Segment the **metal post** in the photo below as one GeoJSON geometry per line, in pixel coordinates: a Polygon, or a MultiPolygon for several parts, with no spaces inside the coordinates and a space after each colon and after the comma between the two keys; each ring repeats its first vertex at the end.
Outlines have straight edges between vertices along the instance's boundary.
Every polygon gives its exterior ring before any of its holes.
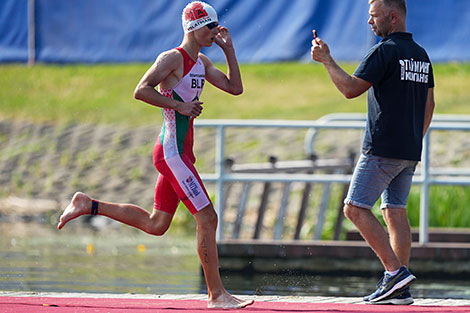
{"type": "Polygon", "coordinates": [[[279,213],[276,224],[274,230],[274,234],[273,238],[274,240],[278,240],[282,239],[282,235],[283,233],[286,215],[286,211],[288,202],[289,194],[291,187],[291,182],[286,182],[284,186],[279,213]]]}
{"type": "Polygon", "coordinates": [[[28,65],[32,66],[35,62],[36,57],[35,40],[35,0],[28,0],[28,65]]]}
{"type": "Polygon", "coordinates": [[[331,183],[324,183],[324,184],[321,202],[318,214],[317,221],[314,232],[314,240],[321,240],[325,221],[327,206],[328,208],[328,202],[330,195],[331,188],[331,183]]]}
{"type": "Polygon", "coordinates": [[[216,166],[216,175],[217,179],[216,184],[215,205],[215,209],[218,214],[218,226],[216,236],[216,241],[223,239],[223,222],[224,184],[224,166],[225,150],[225,146],[224,125],[217,126],[216,149],[216,154],[215,158],[216,166]]]}
{"type": "Polygon", "coordinates": [[[428,216],[429,212],[429,140],[430,128],[424,138],[423,145],[423,156],[422,165],[423,169],[422,173],[423,177],[423,181],[421,189],[420,204],[420,212],[419,235],[419,242],[422,246],[428,242],[428,225],[429,221],[428,216]]]}
{"type": "Polygon", "coordinates": [[[243,220],[245,213],[246,204],[248,200],[249,195],[251,186],[251,182],[247,182],[243,184],[243,188],[238,208],[237,213],[237,215],[233,231],[232,238],[233,239],[239,239],[242,226],[243,220]]]}

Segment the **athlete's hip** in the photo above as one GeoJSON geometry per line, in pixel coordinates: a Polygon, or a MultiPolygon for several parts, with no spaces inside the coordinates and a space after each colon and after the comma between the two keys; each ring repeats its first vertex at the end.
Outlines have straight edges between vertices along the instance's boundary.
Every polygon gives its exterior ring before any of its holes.
{"type": "Polygon", "coordinates": [[[193,152],[192,145],[186,144],[180,147],[174,145],[170,146],[161,141],[159,137],[154,147],[153,154],[153,162],[156,167],[158,162],[167,162],[167,160],[175,158],[186,159],[193,164],[194,164],[196,160],[195,156],[193,152]]]}

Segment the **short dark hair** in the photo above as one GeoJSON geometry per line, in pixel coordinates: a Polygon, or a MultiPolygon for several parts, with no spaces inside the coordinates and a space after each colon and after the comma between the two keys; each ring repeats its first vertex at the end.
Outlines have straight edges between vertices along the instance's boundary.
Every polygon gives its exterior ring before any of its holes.
{"type": "MultiPolygon", "coordinates": [[[[404,14],[406,15],[407,11],[407,7],[406,0],[378,0],[377,1],[381,1],[386,7],[393,7],[399,10],[404,14]]],[[[369,4],[375,2],[376,0],[369,0],[369,4]]]]}

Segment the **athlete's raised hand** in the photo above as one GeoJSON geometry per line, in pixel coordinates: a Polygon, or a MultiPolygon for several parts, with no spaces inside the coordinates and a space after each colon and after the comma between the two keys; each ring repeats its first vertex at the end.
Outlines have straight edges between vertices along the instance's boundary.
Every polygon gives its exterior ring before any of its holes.
{"type": "Polygon", "coordinates": [[[223,49],[228,48],[232,48],[233,46],[232,39],[230,34],[228,28],[218,25],[220,26],[217,26],[219,31],[215,38],[215,43],[223,49]]]}
{"type": "Polygon", "coordinates": [[[184,115],[194,117],[198,117],[201,113],[203,108],[202,105],[204,103],[197,100],[192,100],[194,101],[184,102],[180,102],[176,109],[178,112],[184,115]]]}

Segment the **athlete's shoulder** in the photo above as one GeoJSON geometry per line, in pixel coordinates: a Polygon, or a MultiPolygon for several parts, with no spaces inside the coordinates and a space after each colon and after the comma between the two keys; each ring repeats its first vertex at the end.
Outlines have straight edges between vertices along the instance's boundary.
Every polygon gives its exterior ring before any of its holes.
{"type": "Polygon", "coordinates": [[[161,60],[167,62],[177,62],[182,60],[183,56],[179,51],[175,49],[171,49],[171,50],[164,51],[157,56],[157,60],[161,60]]]}
{"type": "Polygon", "coordinates": [[[177,71],[181,66],[182,68],[183,59],[182,55],[177,50],[173,49],[172,49],[160,53],[157,57],[154,63],[153,68],[158,71],[170,72],[177,71]]]}
{"type": "Polygon", "coordinates": [[[199,57],[204,64],[205,66],[206,67],[212,64],[212,63],[208,57],[202,53],[199,53],[198,57],[199,57]]]}

